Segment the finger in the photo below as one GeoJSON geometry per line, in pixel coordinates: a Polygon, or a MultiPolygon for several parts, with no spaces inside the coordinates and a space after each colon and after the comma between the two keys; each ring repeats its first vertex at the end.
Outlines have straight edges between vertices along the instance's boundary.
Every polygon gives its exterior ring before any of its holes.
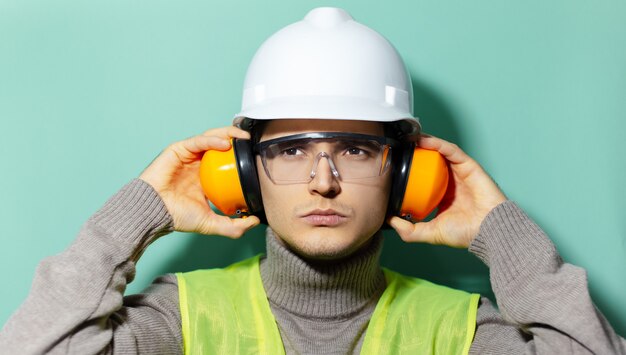
{"type": "Polygon", "coordinates": [[[195,136],[181,142],[184,149],[193,154],[201,153],[211,149],[216,150],[228,150],[231,145],[229,140],[222,138],[214,136],[205,136],[201,135],[199,136],[195,136]]]}
{"type": "Polygon", "coordinates": [[[388,219],[388,224],[397,232],[401,239],[407,242],[422,242],[431,243],[435,239],[432,232],[432,225],[428,222],[423,222],[413,223],[402,218],[395,216],[388,219]]]}
{"type": "Polygon", "coordinates": [[[451,143],[440,138],[434,137],[435,136],[422,135],[419,144],[420,147],[425,149],[436,150],[443,155],[446,159],[452,163],[457,163],[457,164],[465,162],[472,159],[468,155],[455,144],[451,143]]]}
{"type": "Polygon", "coordinates": [[[206,231],[200,231],[205,234],[216,234],[232,238],[240,238],[245,232],[259,224],[260,222],[259,218],[255,216],[249,216],[245,218],[231,218],[226,216],[214,215],[206,231]]]}
{"type": "Polygon", "coordinates": [[[206,131],[201,135],[206,136],[216,136],[229,139],[231,138],[250,139],[250,133],[237,127],[233,126],[229,126],[216,129],[211,129],[206,131]]]}
{"type": "Polygon", "coordinates": [[[230,146],[230,142],[225,139],[213,136],[212,137],[202,136],[195,136],[182,141],[176,142],[167,149],[173,152],[178,160],[185,163],[196,161],[199,159],[199,155],[206,151],[211,149],[216,150],[228,150],[230,146]]]}

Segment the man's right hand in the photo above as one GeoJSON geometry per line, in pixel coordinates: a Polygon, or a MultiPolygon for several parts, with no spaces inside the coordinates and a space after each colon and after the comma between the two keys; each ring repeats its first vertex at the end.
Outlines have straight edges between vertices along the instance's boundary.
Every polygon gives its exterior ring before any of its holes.
{"type": "Polygon", "coordinates": [[[422,242],[467,248],[478,234],[482,222],[491,210],[507,199],[498,186],[477,162],[470,157],[456,145],[436,137],[423,135],[420,140],[420,147],[438,151],[448,161],[451,173],[449,186],[441,203],[436,217],[427,222],[412,223],[396,216],[390,218],[388,222],[405,242],[422,242]]]}
{"type": "Polygon", "coordinates": [[[236,127],[231,126],[222,128],[208,130],[202,134],[170,145],[143,171],[139,178],[151,185],[160,196],[173,219],[174,229],[178,231],[221,235],[233,238],[238,238],[245,232],[260,223],[259,219],[254,216],[234,219],[216,214],[209,206],[202,190],[199,178],[199,169],[202,157],[206,150],[226,150],[230,148],[230,138],[250,139],[249,133],[236,127]]]}

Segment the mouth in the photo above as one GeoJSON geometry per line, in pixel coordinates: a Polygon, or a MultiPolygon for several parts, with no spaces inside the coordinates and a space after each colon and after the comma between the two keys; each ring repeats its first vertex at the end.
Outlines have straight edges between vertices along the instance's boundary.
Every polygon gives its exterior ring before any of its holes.
{"type": "Polygon", "coordinates": [[[307,212],[300,217],[304,222],[313,226],[325,226],[330,227],[339,225],[347,221],[348,217],[344,214],[340,212],[330,209],[320,210],[322,209],[318,209],[307,212]]]}

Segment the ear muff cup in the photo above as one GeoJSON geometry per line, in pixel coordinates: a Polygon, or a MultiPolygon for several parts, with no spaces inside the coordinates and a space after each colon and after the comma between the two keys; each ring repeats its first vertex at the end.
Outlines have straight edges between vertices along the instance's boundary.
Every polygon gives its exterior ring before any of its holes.
{"type": "Polygon", "coordinates": [[[219,210],[226,215],[233,216],[241,216],[252,214],[260,218],[263,223],[265,218],[254,156],[251,141],[246,139],[231,139],[231,149],[225,151],[209,150],[203,156],[200,167],[200,182],[205,195],[215,206],[219,210]]]}
{"type": "Polygon", "coordinates": [[[400,152],[394,159],[394,172],[389,204],[389,211],[391,215],[400,216],[407,219],[421,220],[427,217],[437,206],[445,194],[449,178],[448,169],[445,158],[438,152],[417,147],[414,142],[407,142],[402,145],[400,152]]]}

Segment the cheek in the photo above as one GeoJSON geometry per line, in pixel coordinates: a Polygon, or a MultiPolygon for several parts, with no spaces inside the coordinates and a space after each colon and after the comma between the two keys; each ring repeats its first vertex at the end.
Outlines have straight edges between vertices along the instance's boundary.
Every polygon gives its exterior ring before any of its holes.
{"type": "Polygon", "coordinates": [[[367,235],[371,235],[381,228],[387,216],[388,206],[391,188],[391,174],[388,172],[377,181],[373,181],[367,185],[355,185],[356,207],[358,209],[359,221],[358,219],[360,233],[367,235]]]}
{"type": "Polygon", "coordinates": [[[389,186],[386,184],[382,186],[360,186],[354,190],[352,199],[353,205],[357,212],[359,223],[363,225],[366,229],[377,229],[381,226],[385,219],[388,205],[389,193],[389,186]]]}
{"type": "Polygon", "coordinates": [[[296,194],[289,190],[298,185],[276,185],[269,180],[258,157],[257,158],[257,170],[263,204],[268,224],[275,228],[285,224],[290,217],[293,209],[293,205],[298,201],[295,199],[296,194]]]}

